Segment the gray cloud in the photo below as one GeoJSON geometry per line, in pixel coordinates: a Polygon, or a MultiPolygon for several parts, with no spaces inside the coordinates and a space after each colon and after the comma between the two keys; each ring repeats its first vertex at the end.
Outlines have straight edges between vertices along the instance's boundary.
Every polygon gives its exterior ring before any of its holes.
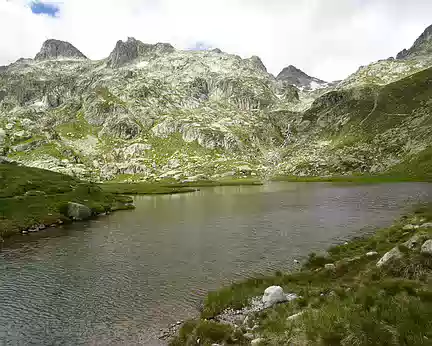
{"type": "Polygon", "coordinates": [[[239,0],[63,0],[60,4],[60,17],[55,19],[45,16],[35,16],[26,5],[26,0],[0,0],[0,64],[7,64],[23,56],[33,56],[45,39],[52,37],[70,41],[88,56],[95,59],[106,57],[114,46],[116,41],[131,36],[149,43],[161,41],[169,42],[181,49],[192,47],[198,42],[206,42],[225,51],[247,57],[253,55],[260,56],[271,72],[276,74],[284,67],[290,64],[295,65],[310,74],[326,80],[340,79],[355,71],[359,66],[394,55],[403,48],[410,46],[426,27],[432,23],[432,1],[427,0],[239,0]]]}

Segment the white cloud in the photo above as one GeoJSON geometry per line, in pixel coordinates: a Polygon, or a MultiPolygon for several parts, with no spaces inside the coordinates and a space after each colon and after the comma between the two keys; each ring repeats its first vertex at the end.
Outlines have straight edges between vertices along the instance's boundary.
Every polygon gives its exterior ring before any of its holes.
{"type": "Polygon", "coordinates": [[[99,59],[108,56],[117,40],[132,36],[145,42],[169,42],[180,49],[191,47],[198,41],[244,57],[259,55],[270,71],[276,74],[285,66],[292,64],[317,77],[328,80],[340,79],[355,71],[361,65],[394,55],[403,48],[409,47],[425,28],[432,23],[432,1],[426,0],[217,0],[62,0],[59,18],[54,18],[32,14],[25,0],[0,0],[0,65],[9,63],[23,56],[34,56],[45,39],[55,38],[69,41],[90,58],[99,59]]]}

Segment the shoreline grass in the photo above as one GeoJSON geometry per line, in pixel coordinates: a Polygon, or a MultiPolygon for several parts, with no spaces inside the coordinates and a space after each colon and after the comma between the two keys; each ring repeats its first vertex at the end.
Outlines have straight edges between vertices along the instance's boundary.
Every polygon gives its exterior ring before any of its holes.
{"type": "Polygon", "coordinates": [[[432,335],[432,255],[420,253],[419,246],[410,250],[402,244],[416,235],[422,242],[426,239],[432,239],[432,205],[425,205],[417,208],[412,214],[402,217],[390,227],[377,230],[374,234],[354,239],[346,244],[331,247],[325,256],[310,254],[299,272],[288,273],[276,272],[276,274],[247,279],[208,293],[203,305],[200,316],[186,323],[179,333],[171,342],[171,346],[184,345],[194,345],[199,330],[200,343],[205,345],[235,339],[233,345],[247,345],[236,335],[248,332],[247,328],[255,325],[254,333],[256,337],[262,338],[260,345],[389,345],[429,345],[432,335]],[[225,309],[240,309],[248,304],[251,298],[262,295],[266,287],[279,285],[287,292],[294,292],[301,298],[289,303],[277,305],[261,312],[250,315],[246,324],[239,323],[238,327],[230,326],[226,327],[224,335],[203,334],[201,325],[206,323],[207,329],[221,330],[220,324],[213,319],[225,309]],[[403,254],[402,258],[395,259],[380,268],[376,266],[377,261],[387,252],[397,246],[403,254]],[[287,318],[302,311],[302,316],[295,319],[287,318]],[[335,264],[333,269],[325,269],[327,263],[335,264]],[[416,225],[430,225],[426,227],[416,227],[416,225]],[[207,321],[212,321],[213,326],[209,325],[207,321]]]}
{"type": "Polygon", "coordinates": [[[326,176],[302,176],[278,175],[271,178],[270,181],[279,182],[320,182],[343,183],[352,183],[365,184],[384,183],[411,182],[432,182],[432,178],[427,176],[416,176],[394,175],[348,175],[326,176]]]}

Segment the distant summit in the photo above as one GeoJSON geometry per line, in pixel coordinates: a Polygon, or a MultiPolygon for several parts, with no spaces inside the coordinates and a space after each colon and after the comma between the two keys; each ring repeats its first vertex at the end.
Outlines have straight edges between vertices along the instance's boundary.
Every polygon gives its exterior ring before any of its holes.
{"type": "Polygon", "coordinates": [[[327,86],[328,83],[324,81],[314,77],[309,76],[301,70],[292,65],[285,68],[280,72],[276,78],[278,80],[295,86],[299,88],[314,89],[322,87],[327,86]]]}
{"type": "Polygon", "coordinates": [[[175,49],[171,44],[167,43],[146,44],[130,36],[125,42],[120,40],[117,43],[114,49],[108,58],[108,66],[114,68],[122,67],[123,66],[142,56],[148,55],[154,53],[172,53],[175,49]]]}
{"type": "Polygon", "coordinates": [[[414,43],[412,47],[408,49],[403,50],[397,54],[396,59],[407,59],[419,56],[432,55],[432,25],[430,25],[418,38],[414,43]]]}
{"type": "Polygon", "coordinates": [[[87,57],[71,44],[67,42],[53,39],[49,39],[43,43],[42,47],[35,57],[35,60],[45,60],[61,58],[74,58],[87,59],[87,57]]]}

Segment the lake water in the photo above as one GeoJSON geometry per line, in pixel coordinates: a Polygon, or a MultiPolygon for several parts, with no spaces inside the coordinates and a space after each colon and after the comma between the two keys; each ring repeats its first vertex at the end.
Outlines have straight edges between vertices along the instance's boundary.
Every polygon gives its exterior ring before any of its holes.
{"type": "Polygon", "coordinates": [[[259,273],[270,273],[278,269],[287,270],[295,268],[293,259],[303,259],[310,251],[320,251],[378,227],[389,225],[393,220],[416,203],[422,201],[432,201],[432,184],[412,183],[366,185],[338,185],[322,183],[273,183],[263,186],[205,188],[196,193],[166,196],[136,197],[136,210],[119,212],[94,220],[17,238],[7,241],[0,252],[0,345],[159,345],[159,330],[178,320],[194,316],[206,292],[233,281],[259,273]]]}

